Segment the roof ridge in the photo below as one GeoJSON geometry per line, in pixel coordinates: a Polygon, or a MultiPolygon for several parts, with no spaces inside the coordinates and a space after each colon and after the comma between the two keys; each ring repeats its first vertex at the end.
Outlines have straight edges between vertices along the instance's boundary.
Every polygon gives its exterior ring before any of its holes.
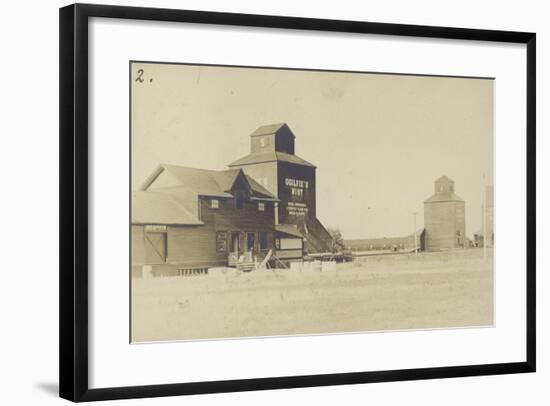
{"type": "Polygon", "coordinates": [[[432,195],[423,202],[427,203],[434,202],[455,201],[462,201],[462,202],[466,201],[454,192],[450,191],[445,191],[447,192],[439,192],[432,195]]]}
{"type": "Polygon", "coordinates": [[[228,166],[230,167],[240,165],[246,165],[267,162],[283,161],[307,166],[316,167],[316,166],[304,159],[297,155],[279,151],[270,151],[266,152],[256,152],[250,153],[232,162],[228,166]]]}
{"type": "Polygon", "coordinates": [[[221,171],[203,168],[200,168],[188,166],[179,165],[168,163],[161,163],[158,165],[165,167],[173,167],[178,168],[195,170],[207,172],[221,172],[226,170],[221,170],[221,171]]]}
{"type": "Polygon", "coordinates": [[[292,132],[286,122],[278,122],[280,123],[276,123],[261,125],[254,130],[250,135],[251,137],[256,136],[267,135],[276,133],[278,131],[285,126],[292,132]]]}

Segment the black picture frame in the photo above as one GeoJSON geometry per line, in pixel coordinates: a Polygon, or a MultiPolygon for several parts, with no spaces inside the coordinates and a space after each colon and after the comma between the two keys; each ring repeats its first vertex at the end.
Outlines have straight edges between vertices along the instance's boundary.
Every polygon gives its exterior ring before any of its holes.
{"type": "Polygon", "coordinates": [[[60,333],[60,396],[74,402],[258,390],[383,382],[533,372],[536,368],[536,166],[535,140],[536,134],[536,33],[425,26],[244,14],[82,4],[74,4],[60,9],[60,280],[60,333]],[[527,116],[527,245],[526,282],[527,292],[526,354],[523,362],[364,372],[342,373],[301,376],[285,376],[235,380],[89,389],[88,381],[88,190],[88,20],[92,17],[256,27],[403,36],[526,44],[527,116]]]}

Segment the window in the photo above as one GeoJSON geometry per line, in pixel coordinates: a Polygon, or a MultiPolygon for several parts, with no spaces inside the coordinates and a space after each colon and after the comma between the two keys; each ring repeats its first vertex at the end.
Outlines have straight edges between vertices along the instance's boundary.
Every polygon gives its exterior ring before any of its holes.
{"type": "Polygon", "coordinates": [[[265,203],[262,202],[258,202],[258,211],[265,211],[265,203]]]}
{"type": "Polygon", "coordinates": [[[261,147],[265,147],[269,145],[269,138],[267,137],[261,137],[260,140],[260,145],[261,147]]]}
{"type": "Polygon", "coordinates": [[[216,209],[220,208],[219,207],[219,200],[215,199],[212,199],[211,202],[211,208],[216,209]]]}
{"type": "Polygon", "coordinates": [[[219,252],[226,252],[227,250],[227,233],[224,231],[217,231],[216,234],[216,251],[219,252]]]}
{"type": "Polygon", "coordinates": [[[280,239],[277,238],[275,241],[276,248],[279,249],[280,249],[280,239]]]}
{"type": "Polygon", "coordinates": [[[245,235],[247,235],[246,241],[247,251],[251,251],[254,249],[255,239],[255,233],[253,232],[249,232],[245,235]]]}
{"type": "Polygon", "coordinates": [[[241,209],[244,207],[244,203],[245,197],[244,191],[238,190],[235,195],[236,207],[237,209],[241,209]]]}
{"type": "Polygon", "coordinates": [[[263,250],[267,249],[268,247],[268,237],[267,232],[260,232],[259,235],[259,241],[260,249],[263,250]]]}

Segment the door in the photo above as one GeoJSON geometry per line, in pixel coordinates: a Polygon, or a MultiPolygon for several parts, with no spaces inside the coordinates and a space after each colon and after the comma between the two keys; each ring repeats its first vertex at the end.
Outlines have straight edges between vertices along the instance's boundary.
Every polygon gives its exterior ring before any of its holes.
{"type": "Polygon", "coordinates": [[[154,264],[165,263],[167,258],[167,238],[165,232],[145,232],[145,248],[146,262],[149,264],[154,264]]]}
{"type": "Polygon", "coordinates": [[[255,233],[253,232],[247,232],[246,235],[247,236],[246,241],[246,248],[247,252],[251,252],[254,251],[255,241],[255,233]]]}
{"type": "Polygon", "coordinates": [[[231,232],[231,252],[237,254],[239,253],[239,237],[240,233],[238,232],[231,232]]]}

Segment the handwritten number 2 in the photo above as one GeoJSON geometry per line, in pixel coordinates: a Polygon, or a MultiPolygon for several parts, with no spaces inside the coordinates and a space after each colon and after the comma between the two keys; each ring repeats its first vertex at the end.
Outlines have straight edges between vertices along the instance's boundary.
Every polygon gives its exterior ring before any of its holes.
{"type": "Polygon", "coordinates": [[[143,83],[144,81],[144,79],[142,77],[144,73],[144,70],[142,69],[140,69],[137,71],[138,75],[136,79],[136,82],[143,83]]]}

